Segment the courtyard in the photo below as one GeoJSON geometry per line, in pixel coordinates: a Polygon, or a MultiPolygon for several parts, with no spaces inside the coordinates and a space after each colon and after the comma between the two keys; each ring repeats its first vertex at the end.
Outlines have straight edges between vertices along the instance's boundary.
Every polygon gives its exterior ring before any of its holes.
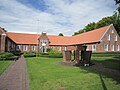
{"type": "Polygon", "coordinates": [[[1,60],[0,63],[0,72],[1,76],[0,79],[1,87],[6,88],[12,87],[13,88],[9,90],[12,90],[15,85],[12,85],[14,83],[19,86],[20,81],[23,83],[24,89],[26,86],[28,87],[24,90],[60,90],[118,90],[120,87],[120,66],[119,53],[111,53],[107,54],[103,53],[93,53],[91,62],[94,64],[89,67],[79,66],[75,66],[73,62],[75,61],[68,62],[64,62],[63,60],[64,59],[57,56],[58,57],[49,57],[45,56],[33,57],[24,57],[26,58],[20,57],[20,59],[16,61],[6,60],[1,60]],[[9,72],[4,78],[4,85],[2,82],[2,77],[4,76],[5,72],[9,72]],[[21,69],[22,71],[22,81],[21,81],[20,77],[21,69]],[[28,81],[26,84],[30,84],[28,85],[24,86],[24,82],[25,82],[28,81]],[[19,79],[17,80],[14,81],[15,78],[19,79]],[[12,81],[11,83],[11,78],[14,80],[12,81]],[[25,71],[26,69],[27,70],[27,74],[25,71]],[[11,71],[13,72],[11,76],[11,71]],[[7,77],[7,76],[9,76],[12,78],[7,77]],[[22,64],[19,63],[23,63],[23,67],[22,64]],[[11,86],[10,87],[10,82],[11,84],[11,86]],[[12,69],[9,68],[13,67],[12,68],[12,69]],[[25,72],[25,74],[23,74],[24,72],[25,72]],[[26,77],[27,75],[27,79],[26,77]]]}
{"type": "Polygon", "coordinates": [[[41,89],[42,90],[118,90],[120,88],[120,84],[118,82],[111,78],[106,76],[106,75],[93,71],[90,70],[86,70],[82,68],[78,67],[73,67],[60,65],[55,63],[58,62],[62,60],[62,58],[50,58],[40,57],[36,58],[36,57],[34,58],[28,58],[26,59],[27,63],[28,70],[29,76],[30,86],[31,90],[37,90],[41,89]]]}

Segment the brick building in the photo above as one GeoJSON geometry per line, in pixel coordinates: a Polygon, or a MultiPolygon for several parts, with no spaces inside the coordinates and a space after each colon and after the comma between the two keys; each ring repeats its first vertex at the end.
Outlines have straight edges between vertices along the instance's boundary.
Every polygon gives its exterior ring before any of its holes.
{"type": "Polygon", "coordinates": [[[112,24],[109,26],[107,26],[97,29],[87,32],[78,35],[72,36],[62,36],[48,35],[45,33],[40,34],[36,34],[20,33],[8,32],[2,28],[0,28],[0,52],[11,51],[18,51],[16,50],[26,51],[31,52],[29,51],[40,52],[46,52],[47,48],[52,48],[53,50],[57,48],[59,51],[68,50],[81,50],[81,46],[85,45],[87,46],[87,50],[91,50],[95,52],[111,52],[111,51],[115,52],[120,51],[120,38],[117,33],[113,25],[112,24]]]}

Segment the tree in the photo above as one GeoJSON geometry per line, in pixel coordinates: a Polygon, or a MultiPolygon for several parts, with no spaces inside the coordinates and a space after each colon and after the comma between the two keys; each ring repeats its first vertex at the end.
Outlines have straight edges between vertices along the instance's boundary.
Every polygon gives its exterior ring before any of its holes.
{"type": "Polygon", "coordinates": [[[120,35],[120,0],[115,0],[115,1],[118,6],[116,10],[118,11],[114,13],[116,14],[114,14],[111,16],[105,17],[103,18],[99,21],[95,23],[95,22],[90,23],[88,24],[82,29],[77,32],[76,32],[72,35],[76,35],[79,34],[93,30],[99,28],[110,25],[111,24],[113,24],[118,34],[120,35]]]}
{"type": "Polygon", "coordinates": [[[61,33],[60,32],[58,36],[65,36],[61,33]]]}
{"type": "Polygon", "coordinates": [[[117,10],[120,15],[120,0],[115,0],[117,6],[118,5],[119,5],[117,9],[117,10]]]}

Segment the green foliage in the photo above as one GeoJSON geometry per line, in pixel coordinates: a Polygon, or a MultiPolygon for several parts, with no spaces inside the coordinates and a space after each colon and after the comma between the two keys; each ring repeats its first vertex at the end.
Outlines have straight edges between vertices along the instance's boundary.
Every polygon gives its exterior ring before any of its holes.
{"type": "Polygon", "coordinates": [[[49,52],[47,53],[40,53],[39,57],[40,56],[43,57],[56,58],[62,58],[62,53],[58,51],[60,50],[57,49],[53,50],[52,48],[49,48],[49,52]]]}
{"type": "Polygon", "coordinates": [[[115,4],[118,5],[117,9],[116,9],[119,13],[120,15],[120,0],[113,0],[117,3],[115,4]]]}
{"type": "Polygon", "coordinates": [[[97,57],[120,57],[120,52],[102,52],[98,53],[92,53],[92,56],[97,57]]]}
{"type": "Polygon", "coordinates": [[[25,52],[23,53],[24,57],[35,57],[36,55],[36,53],[34,52],[25,52]]]}
{"type": "Polygon", "coordinates": [[[0,56],[0,60],[17,60],[18,58],[18,56],[15,56],[13,53],[7,52],[3,53],[1,53],[0,56]]]}
{"type": "Polygon", "coordinates": [[[77,32],[74,33],[74,35],[80,34],[86,32],[96,29],[102,27],[107,26],[111,24],[113,24],[118,34],[120,35],[120,14],[116,15],[118,14],[116,12],[114,15],[107,17],[102,18],[101,20],[96,23],[95,22],[91,23],[90,23],[87,25],[82,29],[77,32]]]}
{"type": "Polygon", "coordinates": [[[59,33],[58,37],[59,36],[64,36],[63,33],[59,33]]]}
{"type": "Polygon", "coordinates": [[[23,54],[23,52],[19,51],[15,51],[17,52],[13,52],[14,55],[19,56],[23,54]]]}

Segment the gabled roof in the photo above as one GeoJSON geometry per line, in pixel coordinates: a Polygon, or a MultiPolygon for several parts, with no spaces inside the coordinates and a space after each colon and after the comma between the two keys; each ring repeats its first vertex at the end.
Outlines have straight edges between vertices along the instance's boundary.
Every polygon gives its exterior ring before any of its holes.
{"type": "MultiPolygon", "coordinates": [[[[50,45],[59,45],[57,46],[62,45],[70,45],[85,44],[89,44],[96,43],[100,42],[100,41],[102,37],[106,31],[110,26],[107,26],[97,29],[87,32],[73,36],[59,36],[51,35],[47,35],[49,39],[50,43],[50,45]]],[[[19,33],[10,32],[6,32],[7,36],[17,44],[37,44],[38,42],[37,40],[40,35],[39,36],[36,34],[19,33]]]]}
{"type": "Polygon", "coordinates": [[[7,36],[17,44],[37,44],[38,40],[37,42],[37,37],[39,37],[35,34],[33,34],[21,33],[7,32],[6,31],[7,36]]]}
{"type": "Polygon", "coordinates": [[[89,44],[92,43],[90,44],[100,42],[101,37],[102,37],[109,27],[110,26],[107,26],[100,28],[87,32],[73,36],[72,39],[73,42],[70,44],[89,44]]]}

